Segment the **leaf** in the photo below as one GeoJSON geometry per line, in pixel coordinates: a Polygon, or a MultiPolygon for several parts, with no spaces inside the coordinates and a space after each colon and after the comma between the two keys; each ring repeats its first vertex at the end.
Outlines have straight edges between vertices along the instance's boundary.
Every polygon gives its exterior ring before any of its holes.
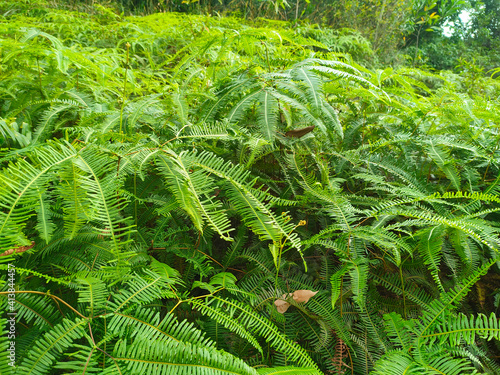
{"type": "Polygon", "coordinates": [[[367,287],[368,271],[368,263],[367,259],[363,258],[358,258],[352,262],[352,265],[349,270],[349,273],[351,277],[351,281],[354,298],[358,305],[363,308],[365,303],[365,291],[367,287]]]}
{"type": "Polygon", "coordinates": [[[313,368],[309,367],[302,367],[282,366],[284,367],[266,368],[261,368],[257,369],[257,373],[261,375],[321,375],[321,372],[313,368]]]}
{"type": "Polygon", "coordinates": [[[218,285],[224,287],[230,286],[234,286],[237,280],[237,278],[232,274],[228,272],[222,272],[212,276],[212,277],[209,283],[211,285],[218,285]]]}
{"type": "Polygon", "coordinates": [[[434,280],[443,293],[444,291],[439,275],[441,256],[444,238],[443,239],[444,232],[444,228],[441,224],[440,225],[423,230],[420,234],[420,242],[419,251],[423,257],[424,261],[431,273],[434,280]]]}
{"type": "Polygon", "coordinates": [[[207,290],[211,293],[216,293],[214,292],[218,289],[216,287],[208,283],[201,281],[197,280],[193,282],[191,289],[193,289],[198,288],[207,290]]]}
{"type": "Polygon", "coordinates": [[[341,292],[342,279],[349,269],[349,265],[348,263],[344,263],[341,269],[336,272],[331,276],[330,280],[332,288],[332,293],[331,300],[332,308],[335,309],[335,306],[336,302],[340,295],[342,291],[341,292]]]}
{"type": "Polygon", "coordinates": [[[284,294],[281,298],[274,301],[274,303],[276,307],[278,312],[283,314],[284,313],[287,311],[290,306],[290,303],[285,300],[291,295],[287,294],[284,294]]]}
{"type": "Polygon", "coordinates": [[[204,171],[197,170],[193,170],[194,165],[194,161],[191,155],[184,153],[178,155],[174,152],[170,150],[165,150],[168,157],[160,156],[160,160],[159,167],[162,174],[168,182],[169,186],[181,208],[188,213],[197,229],[203,233],[204,223],[207,222],[224,239],[230,241],[233,239],[228,234],[234,230],[222,206],[221,202],[212,198],[216,186],[212,178],[208,176],[204,171]]]}
{"type": "Polygon", "coordinates": [[[293,294],[292,292],[294,301],[298,303],[307,303],[311,297],[312,297],[318,293],[318,291],[314,292],[310,290],[296,290],[293,294]]]}
{"type": "Polygon", "coordinates": [[[37,209],[36,208],[38,222],[36,228],[38,231],[41,238],[48,244],[56,227],[52,219],[52,214],[49,208],[50,203],[50,199],[47,198],[47,193],[39,193],[39,205],[37,209]]]}
{"type": "Polygon", "coordinates": [[[258,116],[258,124],[265,140],[272,142],[274,141],[276,134],[276,127],[278,115],[278,102],[269,92],[265,91],[259,96],[260,106],[260,110],[258,116]]]}
{"type": "Polygon", "coordinates": [[[310,290],[297,290],[292,293],[288,294],[283,294],[281,298],[274,301],[274,303],[279,313],[283,313],[287,311],[291,304],[285,300],[293,296],[293,300],[297,303],[308,303],[309,299],[318,293],[318,291],[314,292],[310,290]]]}
{"type": "Polygon", "coordinates": [[[86,319],[76,319],[74,320],[64,319],[61,323],[55,326],[32,344],[28,349],[27,355],[22,357],[19,367],[21,373],[27,375],[42,374],[51,372],[52,365],[56,362],[71,345],[76,340],[80,339],[84,334],[84,330],[88,323],[86,319]]]}
{"type": "Polygon", "coordinates": [[[314,125],[299,129],[294,129],[286,132],[285,135],[285,136],[289,137],[300,138],[312,131],[314,130],[315,126],[316,125],[314,125]]]}
{"type": "Polygon", "coordinates": [[[150,265],[152,269],[166,281],[171,282],[175,281],[172,279],[180,279],[180,272],[175,269],[164,263],[160,262],[153,258],[151,258],[151,263],[150,265]]]}

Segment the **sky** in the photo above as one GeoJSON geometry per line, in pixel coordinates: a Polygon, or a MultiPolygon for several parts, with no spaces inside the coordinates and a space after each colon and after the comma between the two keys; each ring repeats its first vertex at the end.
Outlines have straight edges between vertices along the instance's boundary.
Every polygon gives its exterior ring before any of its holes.
{"type": "MultiPolygon", "coordinates": [[[[443,32],[444,36],[449,37],[453,34],[453,26],[454,26],[453,22],[448,22],[444,24],[443,28],[443,32]]],[[[459,18],[461,19],[462,23],[467,24],[470,20],[470,12],[464,10],[460,13],[459,18]]]]}

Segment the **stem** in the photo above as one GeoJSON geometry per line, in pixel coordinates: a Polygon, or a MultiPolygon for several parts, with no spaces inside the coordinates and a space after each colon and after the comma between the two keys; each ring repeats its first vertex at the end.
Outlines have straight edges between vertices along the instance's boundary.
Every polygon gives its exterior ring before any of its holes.
{"type": "Polygon", "coordinates": [[[296,1],[295,17],[295,27],[297,27],[298,12],[299,8],[299,0],[296,1]]]}
{"type": "Polygon", "coordinates": [[[178,301],[175,306],[171,309],[169,313],[171,313],[181,304],[185,302],[189,302],[188,303],[192,300],[205,298],[211,296],[216,296],[214,295],[225,288],[223,287],[221,287],[213,292],[208,294],[194,297],[183,300],[177,297],[178,299],[178,301]]]}
{"type": "MultiPolygon", "coordinates": [[[[104,323],[104,330],[106,336],[107,331],[106,316],[103,317],[104,323]]],[[[106,361],[106,356],[104,356],[103,359],[103,370],[105,369],[106,361]]],[[[104,346],[103,353],[107,353],[106,352],[107,341],[104,341],[104,346]]]]}
{"type": "Polygon", "coordinates": [[[128,72],[129,60],[129,50],[131,45],[127,42],[126,45],[127,50],[126,61],[126,66],[124,79],[124,83],[122,100],[122,104],[120,114],[120,122],[119,133],[122,134],[123,115],[124,105],[125,107],[126,92],[127,76],[128,72]]]}
{"type": "MultiPolygon", "coordinates": [[[[500,143],[500,138],[498,138],[495,147],[491,153],[490,152],[490,157],[492,157],[493,156],[495,152],[498,147],[499,141],[500,143]]],[[[483,181],[485,181],[487,174],[488,171],[491,163],[491,159],[488,163],[487,167],[483,176],[483,181]]],[[[490,190],[489,188],[488,190],[490,190]]]]}
{"type": "Polygon", "coordinates": [[[275,281],[275,285],[276,297],[278,297],[278,280],[280,267],[281,261],[282,248],[281,246],[279,253],[278,261],[277,265],[275,281]]]}
{"type": "Polygon", "coordinates": [[[91,352],[90,352],[83,369],[82,375],[85,375],[88,365],[94,351],[94,348],[92,348],[91,352]]]}
{"type": "Polygon", "coordinates": [[[340,294],[339,304],[340,312],[340,317],[342,317],[342,312],[343,314],[342,307],[342,300],[343,292],[342,294],[343,288],[343,280],[344,276],[341,277],[340,294]]]}
{"type": "Polygon", "coordinates": [[[267,44],[264,42],[261,43],[264,44],[266,52],[266,57],[269,73],[271,73],[271,68],[269,60],[269,56],[267,44]]]}
{"type": "MultiPolygon", "coordinates": [[[[134,173],[134,197],[135,195],[136,199],[134,199],[134,213],[135,223],[135,227],[138,228],[138,213],[137,194],[137,173],[134,173]]],[[[136,241],[138,238],[138,233],[136,233],[136,241]]]]}
{"type": "MultiPolygon", "coordinates": [[[[83,315],[78,311],[66,302],[60,298],[54,295],[42,292],[36,291],[16,291],[13,293],[20,293],[37,294],[47,296],[53,299],[62,303],[72,310],[74,312],[81,317],[85,319],[89,318],[83,315]]],[[[6,292],[0,292],[0,295],[3,295],[8,294],[13,292],[4,291],[6,292]]]]}
{"type": "Polygon", "coordinates": [[[37,65],[39,80],[40,91],[43,96],[43,92],[42,81],[41,72],[39,64],[39,59],[37,55],[36,62],[37,60],[37,65]]]}
{"type": "MultiPolygon", "coordinates": [[[[98,347],[96,343],[95,342],[90,324],[90,321],[88,325],[89,327],[89,331],[94,348],[99,350],[103,353],[108,356],[114,361],[117,368],[120,374],[122,374],[114,357],[113,357],[104,350],[98,347]]],[[[104,345],[106,345],[106,341],[104,341],[104,345]]]]}
{"type": "Polygon", "coordinates": [[[417,36],[416,43],[416,47],[414,56],[413,67],[415,67],[417,56],[418,52],[419,38],[423,25],[421,25],[418,31],[417,36]]]}
{"type": "Polygon", "coordinates": [[[402,290],[403,304],[403,308],[405,320],[406,318],[407,320],[406,304],[405,290],[404,285],[404,281],[402,273],[402,269],[401,264],[399,268],[400,277],[402,285],[402,290]]]}

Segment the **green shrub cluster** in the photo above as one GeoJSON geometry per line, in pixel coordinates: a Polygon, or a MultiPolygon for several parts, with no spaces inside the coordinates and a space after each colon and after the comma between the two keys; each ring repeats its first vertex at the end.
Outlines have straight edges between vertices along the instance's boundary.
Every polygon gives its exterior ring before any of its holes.
{"type": "Polygon", "coordinates": [[[10,348],[8,312],[16,313],[16,368],[5,354],[0,357],[0,372],[22,374],[452,374],[499,374],[499,259],[500,161],[499,157],[500,87],[498,80],[486,77],[472,64],[464,62],[461,74],[412,68],[368,69],[360,63],[372,47],[354,31],[326,31],[310,26],[291,28],[276,21],[242,22],[238,19],[167,13],[128,18],[98,4],[90,13],[56,9],[43,1],[7,1],[0,5],[0,259],[1,353],[10,348]],[[15,265],[15,304],[9,296],[9,264],[15,265]]]}

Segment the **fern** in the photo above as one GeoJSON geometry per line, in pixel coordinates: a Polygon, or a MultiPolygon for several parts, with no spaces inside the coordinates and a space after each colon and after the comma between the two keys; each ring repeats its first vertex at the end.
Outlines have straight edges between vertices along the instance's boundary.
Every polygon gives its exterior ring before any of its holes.
{"type": "Polygon", "coordinates": [[[75,340],[80,338],[84,335],[84,331],[87,321],[83,319],[70,320],[66,319],[54,327],[39,340],[36,344],[27,354],[22,360],[19,367],[19,371],[21,371],[25,374],[40,374],[49,373],[52,364],[60,358],[63,353],[75,340]]]}
{"type": "Polygon", "coordinates": [[[286,367],[278,367],[270,369],[257,369],[257,373],[259,374],[268,375],[279,375],[284,374],[288,375],[305,374],[320,374],[316,369],[312,368],[296,368],[288,366],[286,367]]]}
{"type": "Polygon", "coordinates": [[[68,161],[76,157],[76,152],[73,148],[60,144],[53,144],[55,145],[36,150],[33,156],[34,161],[40,161],[36,168],[24,159],[13,165],[7,170],[2,171],[2,176],[1,193],[4,198],[2,205],[4,209],[0,215],[1,219],[0,232],[1,236],[0,247],[6,249],[27,242],[26,238],[21,231],[24,222],[30,217],[34,215],[33,211],[39,203],[39,194],[45,190],[51,177],[51,170],[68,161]]]}
{"type": "MultiPolygon", "coordinates": [[[[302,22],[304,17],[338,19],[331,9],[302,5],[278,8],[280,17],[297,20],[296,25],[262,19],[249,21],[258,11],[269,16],[277,3],[247,4],[244,19],[202,16],[205,5],[148,2],[147,9],[176,10],[129,18],[97,3],[90,13],[84,4],[7,0],[1,3],[0,141],[0,311],[16,308],[16,373],[191,374],[423,374],[498,373],[498,309],[499,190],[497,81],[479,75],[471,85],[471,72],[454,73],[379,64],[367,40],[357,31],[327,29],[302,22]],[[305,304],[292,299],[298,290],[318,293],[305,304]],[[15,304],[12,300],[8,269],[15,265],[15,304]],[[286,312],[277,309],[276,301],[289,304],[286,312]]],[[[343,4],[334,11],[352,20],[371,20],[360,7],[343,12],[343,4]]],[[[392,40],[379,24],[372,37],[379,52],[392,40]]],[[[388,3],[376,20],[407,12],[388,3]]],[[[3,320],[0,349],[10,345],[3,320]]],[[[1,373],[12,372],[5,355],[0,362],[1,373]]],[[[222,11],[223,4],[210,4],[211,11],[222,11]]]]}

